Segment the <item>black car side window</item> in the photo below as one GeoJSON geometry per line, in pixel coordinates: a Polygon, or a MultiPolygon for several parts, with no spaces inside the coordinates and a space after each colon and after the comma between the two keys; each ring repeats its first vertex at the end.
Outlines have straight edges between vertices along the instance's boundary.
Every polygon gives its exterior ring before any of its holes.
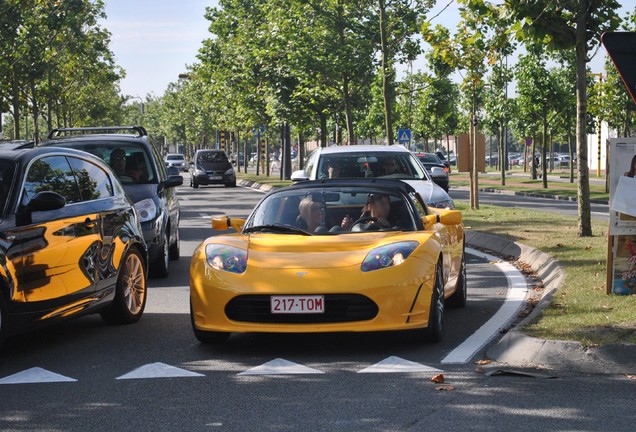
{"type": "Polygon", "coordinates": [[[86,201],[109,197],[113,196],[113,188],[111,180],[105,171],[98,166],[86,160],[70,157],[68,159],[76,177],[79,187],[82,201],[86,201]]]}
{"type": "Polygon", "coordinates": [[[51,191],[56,192],[65,197],[67,204],[81,202],[81,196],[79,188],[73,172],[67,160],[64,156],[47,156],[39,159],[32,163],[26,177],[22,198],[22,204],[25,205],[38,193],[44,191],[51,191]]]}

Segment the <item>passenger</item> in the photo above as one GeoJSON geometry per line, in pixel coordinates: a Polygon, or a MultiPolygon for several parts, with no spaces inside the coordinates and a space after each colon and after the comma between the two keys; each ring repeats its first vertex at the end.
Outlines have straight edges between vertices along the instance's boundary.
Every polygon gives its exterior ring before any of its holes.
{"type": "Polygon", "coordinates": [[[304,225],[303,228],[310,232],[314,232],[320,225],[321,219],[321,210],[319,202],[314,202],[309,194],[301,200],[299,206],[299,216],[300,222],[304,225]]]}
{"type": "Polygon", "coordinates": [[[113,150],[110,154],[109,159],[109,164],[113,170],[113,171],[120,179],[127,176],[126,171],[126,157],[125,152],[122,148],[118,148],[113,150]]]}
{"type": "Polygon", "coordinates": [[[383,170],[383,175],[388,175],[397,174],[400,172],[399,167],[399,165],[397,161],[394,156],[389,156],[383,160],[382,168],[383,170]]]}
{"type": "MultiPolygon", "coordinates": [[[[387,228],[392,225],[389,221],[390,205],[390,200],[388,196],[384,194],[368,194],[367,201],[358,220],[364,217],[370,217],[375,219],[372,221],[368,221],[382,228],[387,228]]],[[[355,221],[348,215],[343,218],[340,226],[345,229],[351,229],[355,221]]]]}
{"type": "Polygon", "coordinates": [[[330,178],[336,178],[341,176],[341,167],[340,162],[335,160],[331,160],[327,165],[327,170],[329,179],[330,178]]]}

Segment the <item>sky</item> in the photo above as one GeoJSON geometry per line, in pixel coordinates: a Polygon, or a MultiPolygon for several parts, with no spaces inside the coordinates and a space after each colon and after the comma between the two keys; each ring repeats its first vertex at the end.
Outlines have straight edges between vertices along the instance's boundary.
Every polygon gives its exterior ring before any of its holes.
{"type": "MultiPolygon", "coordinates": [[[[206,7],[217,6],[217,0],[105,0],[105,11],[108,19],[100,23],[111,32],[111,47],[117,64],[125,69],[126,77],[120,83],[121,94],[144,98],[149,94],[156,96],[162,96],[169,83],[177,81],[179,74],[186,72],[187,66],[197,62],[196,56],[203,40],[207,39],[210,35],[208,31],[209,21],[204,18],[206,7]]],[[[456,3],[449,0],[439,0],[429,14],[434,24],[441,24],[454,31],[459,18],[456,3]]],[[[605,50],[601,47],[591,64],[592,72],[602,72],[604,60],[605,50]]],[[[636,8],[636,0],[622,0],[621,15],[636,8]]],[[[424,61],[414,63],[414,71],[424,68],[424,61]]],[[[406,70],[404,65],[398,72],[406,70]]]]}

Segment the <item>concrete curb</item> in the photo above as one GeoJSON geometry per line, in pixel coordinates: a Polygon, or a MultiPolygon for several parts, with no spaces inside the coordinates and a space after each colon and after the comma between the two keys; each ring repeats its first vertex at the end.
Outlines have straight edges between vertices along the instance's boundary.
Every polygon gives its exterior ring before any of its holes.
{"type": "Polygon", "coordinates": [[[544,282],[544,294],[531,313],[490,347],[486,353],[487,357],[495,362],[517,367],[528,367],[594,374],[636,374],[636,345],[614,344],[596,348],[586,349],[578,342],[541,339],[527,336],[518,329],[537,317],[550,303],[557,289],[564,285],[565,272],[554,258],[547,254],[522,244],[485,233],[466,231],[467,244],[476,248],[486,250],[506,259],[518,260],[529,265],[538,278],[544,282]]]}

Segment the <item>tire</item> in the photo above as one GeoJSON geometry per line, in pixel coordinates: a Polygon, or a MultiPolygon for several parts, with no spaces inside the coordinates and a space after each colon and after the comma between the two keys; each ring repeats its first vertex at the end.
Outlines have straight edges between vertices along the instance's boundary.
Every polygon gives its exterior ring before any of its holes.
{"type": "Polygon", "coordinates": [[[227,341],[232,333],[226,332],[203,331],[196,328],[194,321],[194,316],[192,308],[192,304],[190,301],[190,313],[191,323],[194,335],[201,343],[212,344],[219,344],[227,341]]]}
{"type": "Polygon", "coordinates": [[[180,237],[179,232],[178,225],[177,223],[176,232],[176,239],[174,243],[170,245],[169,252],[169,259],[172,260],[179,260],[180,256],[180,237]]]}
{"type": "Polygon", "coordinates": [[[192,178],[191,181],[192,184],[191,184],[194,189],[195,189],[199,187],[199,185],[196,180],[196,178],[192,178]]]}
{"type": "Polygon", "coordinates": [[[457,282],[456,290],[446,301],[448,306],[454,308],[462,308],[466,306],[467,298],[467,282],[466,271],[465,254],[466,253],[462,252],[462,257],[459,274],[457,282]]]}
{"type": "Polygon", "coordinates": [[[436,273],[431,302],[428,326],[425,332],[425,339],[429,342],[438,342],[442,340],[444,328],[444,315],[445,311],[444,292],[444,287],[442,265],[441,261],[438,261],[436,268],[436,273]]]}
{"type": "Polygon", "coordinates": [[[109,308],[101,312],[101,316],[104,321],[109,324],[129,324],[138,321],[141,317],[145,308],[147,296],[147,283],[146,272],[141,254],[137,249],[132,248],[125,257],[121,264],[116,284],[115,297],[109,308]]]}
{"type": "Polygon", "coordinates": [[[151,265],[150,269],[150,273],[153,278],[166,278],[169,274],[169,235],[166,235],[163,240],[160,250],[157,256],[151,265]]]}

